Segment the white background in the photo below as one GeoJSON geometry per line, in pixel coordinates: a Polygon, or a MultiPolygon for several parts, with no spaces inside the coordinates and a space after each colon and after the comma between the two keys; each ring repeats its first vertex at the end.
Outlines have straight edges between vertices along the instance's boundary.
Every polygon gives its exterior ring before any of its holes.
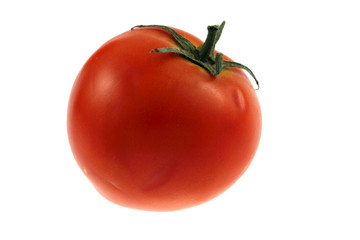
{"type": "Polygon", "coordinates": [[[175,239],[360,239],[360,155],[359,150],[360,136],[359,97],[360,77],[360,16],[357,1],[184,1],[1,1],[0,6],[0,203],[0,239],[175,239]],[[220,24],[222,20],[228,21],[216,49],[250,67],[255,73],[262,86],[257,93],[263,110],[263,132],[259,149],[249,169],[234,186],[217,198],[200,206],[185,210],[166,213],[146,212],[124,208],[110,203],[98,194],[77,166],[67,141],[66,124],[67,101],[76,75],[89,56],[104,42],[138,24],[161,24],[180,28],[205,40],[207,25],[220,24]]]}

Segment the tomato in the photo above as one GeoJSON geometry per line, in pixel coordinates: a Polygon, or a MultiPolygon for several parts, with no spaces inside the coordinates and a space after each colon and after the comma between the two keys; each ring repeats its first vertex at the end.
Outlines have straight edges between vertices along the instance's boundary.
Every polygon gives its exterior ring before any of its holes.
{"type": "Polygon", "coordinates": [[[177,33],[189,41],[198,53],[205,48],[202,41],[187,32],[178,29],[153,26],[139,26],[115,37],[104,44],[89,58],[77,76],[70,95],[67,119],[68,137],[73,154],[79,166],[100,194],[112,202],[126,207],[152,211],[171,211],[195,206],[214,198],[230,187],[247,169],[255,154],[259,143],[261,132],[261,112],[256,93],[251,82],[243,70],[230,64],[231,59],[213,50],[221,32],[217,26],[215,35],[204,43],[209,44],[203,66],[197,60],[176,51],[182,48],[174,37],[177,33]],[[214,75],[206,67],[212,68],[214,75]]]}

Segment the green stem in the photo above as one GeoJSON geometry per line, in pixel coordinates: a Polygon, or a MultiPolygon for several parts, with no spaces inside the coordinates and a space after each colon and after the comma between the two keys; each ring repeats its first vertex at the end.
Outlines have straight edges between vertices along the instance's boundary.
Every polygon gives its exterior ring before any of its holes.
{"type": "Polygon", "coordinates": [[[214,60],[214,55],[210,55],[214,53],[215,45],[217,40],[216,37],[219,30],[219,27],[215,25],[213,26],[208,26],[208,34],[206,39],[204,43],[199,49],[199,60],[204,61],[208,61],[206,60],[210,59],[214,60]]]}
{"type": "Polygon", "coordinates": [[[217,75],[221,73],[223,69],[230,67],[240,68],[248,72],[254,79],[259,90],[259,83],[254,74],[248,67],[239,63],[227,61],[223,60],[223,54],[219,53],[215,54],[215,46],[220,37],[225,24],[224,20],[220,26],[216,25],[208,26],[208,34],[204,44],[197,48],[188,40],[180,35],[174,30],[168,27],[159,25],[139,25],[132,28],[132,31],[134,28],[151,27],[155,27],[163,29],[169,32],[173,37],[179,46],[179,48],[159,48],[151,50],[150,53],[156,52],[165,53],[175,53],[181,56],[205,69],[212,75],[217,75]]]}

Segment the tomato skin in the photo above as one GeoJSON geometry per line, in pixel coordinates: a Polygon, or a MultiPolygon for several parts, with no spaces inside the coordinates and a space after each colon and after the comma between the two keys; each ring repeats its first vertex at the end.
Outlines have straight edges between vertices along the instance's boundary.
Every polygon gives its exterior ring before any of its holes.
{"type": "MultiPolygon", "coordinates": [[[[229,68],[214,77],[199,66],[175,54],[169,53],[149,53],[153,48],[178,47],[170,34],[163,30],[154,28],[142,28],[126,32],[108,41],[95,52],[85,64],[76,78],[69,101],[67,122],[69,142],[77,163],[101,195],[114,203],[131,208],[154,211],[171,211],[195,206],[216,197],[227,189],[242,175],[249,165],[257,149],[261,133],[261,112],[257,97],[250,81],[241,69],[229,68]]],[[[197,46],[203,44],[199,39],[183,31],[176,29],[176,31],[197,46]]]]}

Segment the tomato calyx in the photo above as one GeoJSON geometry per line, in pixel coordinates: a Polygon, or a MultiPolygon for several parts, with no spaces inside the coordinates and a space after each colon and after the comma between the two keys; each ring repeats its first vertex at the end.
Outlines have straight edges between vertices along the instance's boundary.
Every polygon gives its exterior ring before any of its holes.
{"type": "Polygon", "coordinates": [[[190,41],[183,37],[174,30],[166,26],[160,25],[138,25],[130,29],[138,28],[151,27],[160,28],[169,32],[178,44],[180,48],[156,48],[151,50],[150,53],[151,54],[155,52],[164,53],[175,53],[196,64],[200,66],[206,70],[211,74],[215,76],[221,73],[225,68],[229,67],[233,67],[240,68],[248,72],[253,78],[257,86],[257,91],[259,88],[259,83],[254,74],[248,67],[242,64],[235,62],[223,60],[223,54],[219,52],[215,54],[215,46],[219,39],[222,33],[225,24],[225,20],[219,25],[214,25],[208,26],[208,34],[204,44],[198,47],[194,46],[190,41]]]}

